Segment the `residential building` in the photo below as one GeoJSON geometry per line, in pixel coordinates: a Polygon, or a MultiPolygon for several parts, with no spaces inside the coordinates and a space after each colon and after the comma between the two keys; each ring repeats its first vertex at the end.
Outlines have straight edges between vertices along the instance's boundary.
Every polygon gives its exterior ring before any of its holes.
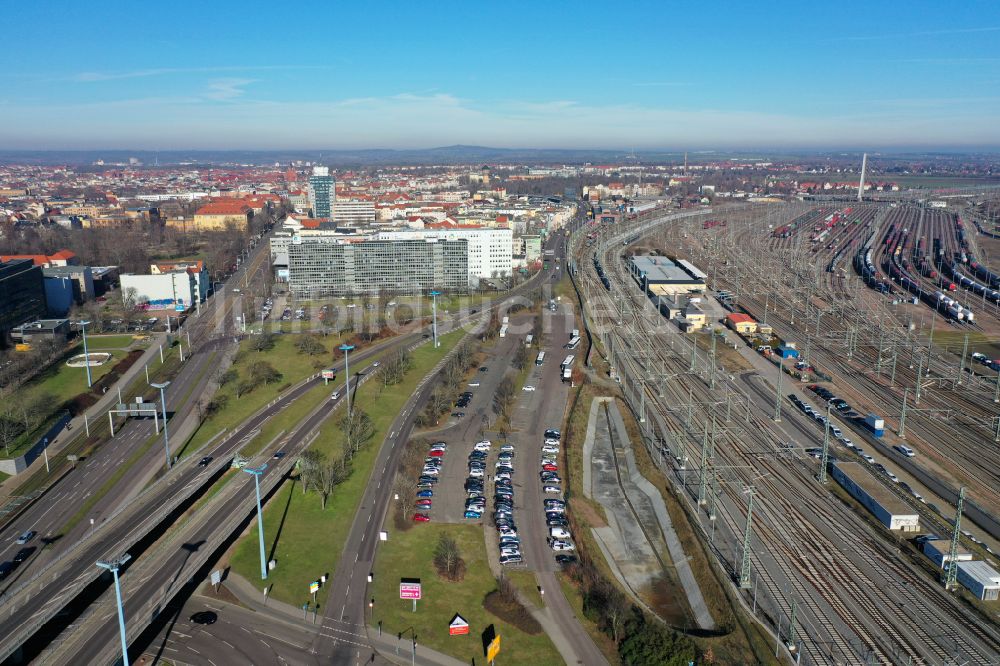
{"type": "Polygon", "coordinates": [[[195,212],[193,228],[197,230],[222,230],[232,226],[244,232],[248,230],[253,214],[252,208],[240,199],[224,199],[205,204],[195,212]]]}
{"type": "Polygon", "coordinates": [[[0,262],[5,262],[20,259],[30,259],[34,265],[44,267],[62,267],[79,264],[79,260],[74,252],[67,250],[61,250],[51,255],[4,255],[0,256],[0,262]]]}
{"type": "Polygon", "coordinates": [[[207,297],[210,287],[210,278],[202,260],[193,260],[190,261],[158,262],[150,265],[150,273],[153,275],[159,275],[173,272],[182,271],[190,273],[194,278],[196,286],[196,293],[203,303],[207,297]]]}
{"type": "Polygon", "coordinates": [[[331,218],[333,214],[333,205],[336,198],[335,182],[333,177],[329,175],[329,167],[315,166],[309,180],[309,202],[313,217],[322,218],[331,218]]]}
{"type": "Polygon", "coordinates": [[[173,310],[182,311],[191,307],[199,293],[195,275],[186,271],[177,271],[156,275],[125,274],[120,277],[123,302],[134,295],[135,302],[140,308],[148,310],[173,310]]]}
{"type": "Polygon", "coordinates": [[[540,236],[534,235],[530,236],[523,236],[525,260],[530,263],[540,260],[542,249],[542,241],[540,236]]]}
{"type": "Polygon", "coordinates": [[[0,262],[0,345],[6,345],[9,332],[16,326],[45,316],[47,308],[45,298],[44,279],[41,268],[30,259],[15,259],[0,262]]]}
{"type": "Polygon", "coordinates": [[[301,298],[368,293],[389,292],[416,292],[432,289],[444,291],[466,291],[469,286],[468,249],[466,240],[448,240],[435,237],[412,239],[346,241],[328,236],[303,236],[288,245],[289,264],[288,271],[289,291],[301,298]]]}

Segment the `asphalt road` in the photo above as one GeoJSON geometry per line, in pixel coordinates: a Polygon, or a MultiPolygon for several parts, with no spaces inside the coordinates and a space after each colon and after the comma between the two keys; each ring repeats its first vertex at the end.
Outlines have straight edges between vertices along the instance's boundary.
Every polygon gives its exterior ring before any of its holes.
{"type": "MultiPolygon", "coordinates": [[[[16,544],[17,537],[30,529],[39,535],[27,546],[36,548],[35,552],[1,583],[0,594],[41,569],[79,541],[95,526],[135,496],[165,463],[165,452],[162,445],[155,444],[130,468],[130,472],[93,505],[87,516],[67,531],[66,526],[88,499],[108,482],[143,443],[156,434],[152,418],[132,418],[119,427],[114,437],[96,448],[93,454],[80,462],[49,491],[4,527],[0,537],[0,561],[10,561],[23,546],[16,544]]],[[[176,432],[177,425],[189,417],[210,380],[220,347],[230,338],[214,339],[217,324],[226,322],[233,305],[223,292],[203,305],[203,315],[189,318],[179,335],[186,350],[188,335],[198,347],[193,355],[187,350],[187,359],[166,390],[168,428],[176,432]]],[[[268,254],[259,248],[247,267],[255,266],[268,254]]],[[[184,442],[176,439],[172,453],[184,442]]],[[[147,397],[157,392],[152,389],[146,389],[147,397]]],[[[158,399],[154,404],[159,412],[160,404],[158,399]]],[[[84,427],[79,423],[77,432],[84,427]]]]}

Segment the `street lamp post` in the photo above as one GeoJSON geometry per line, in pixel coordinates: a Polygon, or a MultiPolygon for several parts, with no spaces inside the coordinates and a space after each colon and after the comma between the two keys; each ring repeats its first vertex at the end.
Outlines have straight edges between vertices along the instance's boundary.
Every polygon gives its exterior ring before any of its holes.
{"type": "Polygon", "coordinates": [[[439,345],[436,318],[436,297],[441,294],[441,292],[432,290],[430,293],[432,297],[432,323],[433,341],[433,345],[436,349],[439,345]]]}
{"type": "Polygon", "coordinates": [[[161,397],[161,403],[163,419],[163,427],[166,461],[168,470],[172,465],[169,444],[167,421],[167,416],[165,400],[165,389],[170,385],[169,381],[161,383],[153,383],[149,385],[154,388],[159,389],[161,397]]]}
{"type": "Polygon", "coordinates": [[[348,416],[351,412],[350,381],[351,377],[349,370],[349,365],[348,352],[354,349],[355,345],[343,344],[338,348],[343,351],[345,356],[346,393],[348,416]]]}
{"type": "Polygon", "coordinates": [[[259,479],[267,467],[266,463],[257,468],[244,467],[244,471],[254,476],[256,494],[258,521],[259,543],[261,571],[261,576],[262,580],[267,580],[267,568],[265,558],[264,535],[264,531],[259,483],[259,479]]]}
{"type": "Polygon", "coordinates": [[[92,377],[89,362],[89,357],[86,334],[86,325],[90,325],[91,321],[81,321],[77,323],[80,325],[82,333],[84,350],[86,374],[87,378],[88,388],[92,388],[92,377]]]}
{"type": "Polygon", "coordinates": [[[117,606],[122,654],[122,660],[123,666],[129,666],[127,648],[128,650],[123,607],[119,579],[119,569],[125,565],[130,559],[130,555],[126,553],[121,557],[107,561],[97,561],[96,566],[109,570],[113,574],[117,606]]]}

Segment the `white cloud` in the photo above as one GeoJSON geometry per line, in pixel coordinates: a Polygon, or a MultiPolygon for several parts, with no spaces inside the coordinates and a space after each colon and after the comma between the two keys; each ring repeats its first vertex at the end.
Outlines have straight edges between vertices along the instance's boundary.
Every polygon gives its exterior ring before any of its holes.
{"type": "Polygon", "coordinates": [[[244,87],[254,82],[255,79],[233,78],[213,80],[208,83],[207,90],[202,94],[205,98],[217,101],[227,101],[235,99],[242,96],[245,92],[244,87]]]}
{"type": "Polygon", "coordinates": [[[568,100],[475,102],[447,93],[423,94],[409,93],[310,102],[247,99],[243,90],[254,80],[230,78],[211,81],[208,91],[184,99],[154,98],[59,106],[27,105],[0,107],[0,143],[27,147],[292,148],[414,148],[463,143],[512,147],[644,148],[710,147],[833,147],[929,145],[1000,146],[1000,127],[993,122],[992,103],[966,109],[961,123],[954,122],[954,107],[914,104],[914,100],[899,100],[910,109],[871,106],[848,114],[829,111],[823,116],[713,109],[690,110],[630,103],[596,104],[568,100]]]}

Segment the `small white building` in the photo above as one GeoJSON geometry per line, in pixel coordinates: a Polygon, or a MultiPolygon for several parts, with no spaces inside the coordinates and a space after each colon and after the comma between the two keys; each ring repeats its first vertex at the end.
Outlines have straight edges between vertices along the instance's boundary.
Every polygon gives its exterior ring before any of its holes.
{"type": "Polygon", "coordinates": [[[967,562],[958,562],[957,581],[968,589],[978,598],[985,601],[997,601],[1000,597],[1000,573],[983,561],[971,561],[967,562]]]}
{"type": "MultiPolygon", "coordinates": [[[[929,540],[923,544],[923,552],[938,568],[943,569],[945,564],[950,561],[950,540],[929,540]]],[[[955,559],[957,562],[972,561],[972,554],[965,550],[959,547],[955,559]]]]}

